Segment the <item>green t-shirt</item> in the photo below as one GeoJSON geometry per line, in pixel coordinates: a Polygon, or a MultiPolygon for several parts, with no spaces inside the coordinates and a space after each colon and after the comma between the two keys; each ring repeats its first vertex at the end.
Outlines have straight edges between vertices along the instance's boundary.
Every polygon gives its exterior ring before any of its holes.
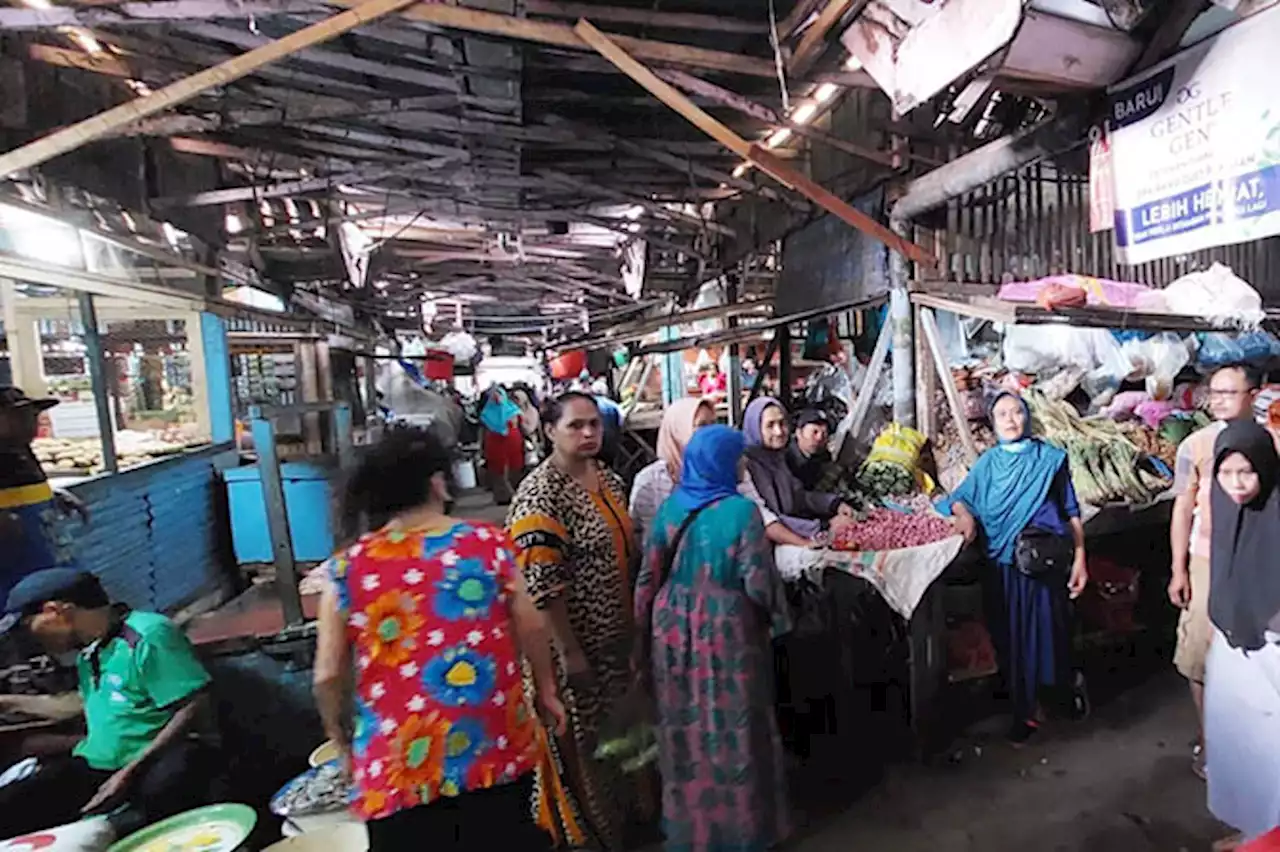
{"type": "Polygon", "coordinates": [[[150,744],[175,713],[177,705],[208,684],[210,678],[187,638],[169,619],[156,613],[132,612],[127,615],[119,632],[97,651],[92,645],[80,654],[77,663],[79,686],[84,705],[87,735],[73,750],[94,769],[113,771],[125,766],[150,744]]]}

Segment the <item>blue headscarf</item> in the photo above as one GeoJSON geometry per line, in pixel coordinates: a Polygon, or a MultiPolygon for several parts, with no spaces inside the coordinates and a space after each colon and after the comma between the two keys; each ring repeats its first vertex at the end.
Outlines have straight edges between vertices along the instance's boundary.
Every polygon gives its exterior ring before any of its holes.
{"type": "Polygon", "coordinates": [[[965,480],[949,495],[940,500],[937,507],[942,514],[950,516],[952,503],[960,502],[966,506],[980,524],[985,535],[988,555],[999,564],[1011,564],[1018,535],[1032,519],[1048,497],[1055,478],[1067,462],[1067,453],[1031,436],[1031,414],[1025,401],[1015,394],[1004,392],[995,397],[989,410],[993,412],[997,402],[1006,397],[1017,399],[1023,407],[1025,422],[1023,435],[1010,441],[1000,437],[1000,444],[984,452],[974,464],[965,480]]]}
{"type": "Polygon", "coordinates": [[[738,493],[738,462],[745,448],[742,433],[723,425],[709,425],[696,430],[685,449],[681,482],[671,496],[686,513],[702,508],[716,501],[738,493]]]}
{"type": "Polygon", "coordinates": [[[500,387],[495,387],[486,393],[486,400],[480,412],[480,419],[483,426],[490,431],[503,436],[507,435],[511,426],[511,421],[520,415],[520,408],[508,398],[506,392],[500,387]]]}

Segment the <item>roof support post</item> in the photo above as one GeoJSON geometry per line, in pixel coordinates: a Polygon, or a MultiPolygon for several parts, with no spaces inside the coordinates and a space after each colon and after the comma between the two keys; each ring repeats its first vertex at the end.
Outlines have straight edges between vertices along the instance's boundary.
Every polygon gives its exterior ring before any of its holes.
{"type": "MultiPolygon", "coordinates": [[[[916,422],[914,364],[914,324],[908,288],[909,280],[906,258],[897,253],[891,253],[889,259],[890,266],[889,277],[890,286],[888,320],[891,332],[892,354],[893,420],[901,425],[914,427],[916,422]]],[[[890,226],[901,238],[905,239],[909,228],[904,221],[890,218],[890,226]]],[[[869,373],[866,381],[874,381],[874,377],[869,373]]]]}
{"type": "Polygon", "coordinates": [[[327,41],[368,22],[415,4],[419,0],[370,0],[359,5],[171,84],[155,92],[120,105],[41,138],[0,156],[0,177],[34,167],[112,133],[118,128],[182,103],[214,87],[224,85],[310,46],[327,41]]]}

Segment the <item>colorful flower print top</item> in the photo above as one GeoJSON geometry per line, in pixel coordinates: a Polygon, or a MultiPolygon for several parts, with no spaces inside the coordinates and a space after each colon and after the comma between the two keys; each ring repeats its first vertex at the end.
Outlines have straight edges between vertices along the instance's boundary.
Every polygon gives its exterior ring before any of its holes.
{"type": "Polygon", "coordinates": [[[459,522],[446,529],[401,528],[393,524],[367,535],[327,564],[346,622],[356,667],[353,749],[354,809],[363,820],[383,818],[410,807],[511,781],[534,768],[536,722],[522,691],[519,655],[509,615],[509,595],[515,576],[514,548],[504,531],[492,525],[459,522]]]}

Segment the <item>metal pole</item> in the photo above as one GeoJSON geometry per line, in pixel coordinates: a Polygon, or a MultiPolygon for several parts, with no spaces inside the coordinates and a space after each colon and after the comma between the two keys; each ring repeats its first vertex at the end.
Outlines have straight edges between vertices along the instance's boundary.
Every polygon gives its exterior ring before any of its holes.
{"type": "Polygon", "coordinates": [[[276,448],[274,424],[257,405],[250,409],[251,429],[258,460],[260,478],[274,560],[276,588],[287,626],[301,624],[304,619],[295,558],[289,524],[281,470],[276,448]]]}
{"type": "MultiPolygon", "coordinates": [[[[888,320],[892,335],[893,420],[904,426],[914,427],[916,423],[914,365],[914,326],[908,289],[908,271],[905,257],[892,251],[889,255],[890,268],[889,273],[890,286],[888,320]]],[[[909,226],[902,220],[890,220],[890,226],[896,233],[906,234],[909,226]]]]}
{"type": "Polygon", "coordinates": [[[789,411],[792,389],[791,330],[789,325],[784,324],[778,327],[775,334],[778,344],[778,350],[779,364],[778,368],[779,388],[779,400],[789,411]]]}
{"type": "MultiPolygon", "coordinates": [[[[740,427],[742,423],[743,408],[742,401],[742,376],[740,346],[736,341],[729,346],[729,373],[727,382],[729,426],[740,427]]],[[[739,300],[745,289],[746,275],[746,260],[739,265],[739,275],[736,283],[726,275],[727,303],[734,304],[739,300]]],[[[735,329],[738,324],[737,317],[732,315],[727,320],[728,329],[735,329]]]]}
{"type": "Polygon", "coordinates": [[[104,469],[111,474],[119,471],[114,436],[114,423],[111,412],[111,397],[106,376],[104,356],[92,294],[81,290],[78,294],[79,308],[83,330],[83,339],[99,427],[104,469]]]}

